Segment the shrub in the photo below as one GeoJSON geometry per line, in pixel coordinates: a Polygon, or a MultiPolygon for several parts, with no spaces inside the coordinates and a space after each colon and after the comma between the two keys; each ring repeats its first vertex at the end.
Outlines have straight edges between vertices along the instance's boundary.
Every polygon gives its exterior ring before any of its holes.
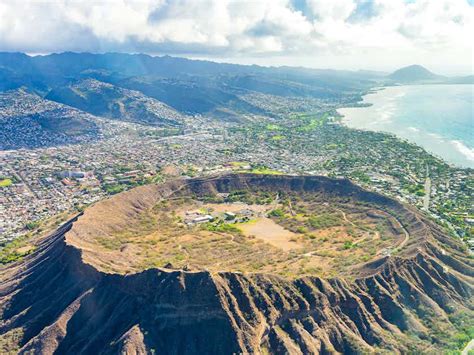
{"type": "Polygon", "coordinates": [[[355,246],[353,244],[351,241],[347,241],[345,243],[344,241],[343,249],[345,250],[350,249],[355,246]]]}
{"type": "Polygon", "coordinates": [[[278,208],[269,212],[268,215],[270,217],[276,217],[280,218],[284,216],[285,214],[285,213],[282,209],[278,208]]]}
{"type": "Polygon", "coordinates": [[[209,231],[225,233],[238,234],[242,234],[241,230],[234,225],[226,223],[221,222],[220,220],[219,222],[215,224],[211,223],[206,223],[202,225],[202,228],[209,231]]]}
{"type": "Polygon", "coordinates": [[[304,234],[308,232],[306,231],[308,231],[306,227],[302,226],[298,226],[300,227],[297,227],[296,232],[299,233],[304,234]]]}
{"type": "Polygon", "coordinates": [[[321,214],[323,215],[313,216],[308,219],[308,222],[309,226],[315,229],[334,227],[335,226],[341,225],[341,221],[340,218],[334,215],[328,214],[321,214]]]}
{"type": "Polygon", "coordinates": [[[31,221],[26,223],[26,228],[29,230],[33,230],[39,227],[40,223],[37,221],[31,221]]]}

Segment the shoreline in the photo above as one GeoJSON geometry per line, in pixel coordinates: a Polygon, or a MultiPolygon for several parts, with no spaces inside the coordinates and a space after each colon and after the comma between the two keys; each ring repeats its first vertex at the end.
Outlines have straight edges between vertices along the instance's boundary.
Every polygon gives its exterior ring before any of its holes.
{"type": "MultiPolygon", "coordinates": [[[[410,108],[399,103],[408,94],[410,99],[420,94],[412,91],[419,88],[430,89],[431,85],[398,85],[400,86],[376,87],[363,95],[357,106],[350,106],[338,108],[337,113],[341,116],[339,120],[342,125],[349,128],[372,132],[387,133],[395,136],[399,139],[413,143],[422,148],[432,155],[442,160],[453,167],[474,169],[474,147],[470,147],[462,138],[446,136],[427,129],[431,121],[425,122],[415,119],[409,123],[410,108]]],[[[414,107],[412,112],[419,111],[419,107],[414,107]]],[[[445,127],[441,126],[440,131],[445,127]]]]}

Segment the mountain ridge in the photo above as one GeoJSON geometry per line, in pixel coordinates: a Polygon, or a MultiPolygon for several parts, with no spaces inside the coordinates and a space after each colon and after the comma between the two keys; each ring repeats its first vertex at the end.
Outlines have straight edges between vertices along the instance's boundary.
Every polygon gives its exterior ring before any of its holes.
{"type": "Polygon", "coordinates": [[[44,98],[50,100],[65,104],[95,115],[135,123],[139,123],[154,126],[178,126],[182,124],[184,120],[184,116],[175,110],[163,103],[155,99],[146,96],[140,92],[127,89],[93,79],[83,79],[66,87],[62,87],[51,90],[44,98]]]}
{"type": "MultiPolygon", "coordinates": [[[[248,66],[165,56],[157,57],[141,54],[106,53],[102,54],[68,52],[41,56],[30,56],[20,53],[0,53],[0,91],[12,90],[23,87],[43,97],[52,98],[60,103],[69,104],[95,114],[104,112],[106,116],[115,116],[118,111],[110,107],[115,105],[115,98],[111,96],[111,102],[105,102],[101,105],[109,108],[100,108],[97,100],[84,100],[69,89],[84,80],[96,80],[118,88],[113,96],[123,89],[139,91],[144,95],[164,103],[184,115],[201,114],[221,120],[241,122],[244,115],[271,115],[268,111],[246,101],[242,96],[256,94],[273,95],[287,98],[296,97],[305,99],[348,100],[373,86],[371,75],[354,72],[283,67],[276,68],[270,67],[248,66]]],[[[139,117],[124,116],[119,119],[140,121],[139,117]]],[[[149,118],[148,122],[159,120],[149,118]]],[[[105,100],[109,97],[103,94],[105,100]]]]}

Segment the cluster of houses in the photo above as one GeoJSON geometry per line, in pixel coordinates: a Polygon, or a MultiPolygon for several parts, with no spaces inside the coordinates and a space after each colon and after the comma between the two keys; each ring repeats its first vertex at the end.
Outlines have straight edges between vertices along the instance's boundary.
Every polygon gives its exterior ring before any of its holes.
{"type": "Polygon", "coordinates": [[[207,210],[194,210],[186,211],[185,214],[184,223],[189,226],[192,226],[217,220],[219,220],[230,223],[242,223],[248,221],[253,217],[258,217],[261,213],[248,209],[243,209],[236,212],[226,211],[222,213],[215,212],[211,212],[207,210]]]}

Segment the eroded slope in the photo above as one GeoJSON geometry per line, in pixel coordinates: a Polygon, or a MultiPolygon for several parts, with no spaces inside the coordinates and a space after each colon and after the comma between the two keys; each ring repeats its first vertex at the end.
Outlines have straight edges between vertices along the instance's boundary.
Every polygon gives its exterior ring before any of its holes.
{"type": "Polygon", "coordinates": [[[472,261],[464,253],[460,244],[448,237],[435,225],[416,212],[382,196],[364,191],[345,181],[314,177],[297,177],[237,175],[211,179],[178,181],[159,187],[147,186],[117,196],[87,211],[76,221],[70,221],[38,247],[38,252],[28,257],[23,264],[15,265],[1,271],[1,329],[3,350],[32,350],[43,353],[146,353],[256,353],[269,351],[275,353],[385,352],[389,353],[415,351],[431,353],[455,346],[451,341],[472,322],[472,288],[474,272],[472,261]],[[152,268],[141,272],[126,275],[105,272],[101,253],[95,253],[87,238],[112,235],[139,219],[143,210],[156,205],[159,200],[180,194],[206,196],[227,190],[264,188],[283,191],[311,192],[374,204],[394,212],[411,237],[390,254],[358,266],[351,278],[306,276],[302,277],[283,277],[265,273],[190,271],[152,268]]]}

